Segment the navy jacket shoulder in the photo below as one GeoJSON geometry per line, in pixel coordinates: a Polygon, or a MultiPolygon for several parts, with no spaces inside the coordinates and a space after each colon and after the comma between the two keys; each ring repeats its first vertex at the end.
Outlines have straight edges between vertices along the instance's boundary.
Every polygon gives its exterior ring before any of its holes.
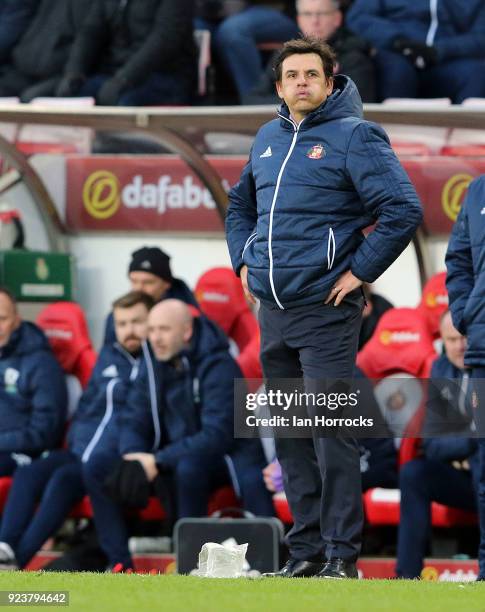
{"type": "Polygon", "coordinates": [[[22,322],[19,328],[14,331],[6,345],[0,349],[0,403],[2,414],[0,421],[0,452],[22,452],[33,455],[40,454],[43,450],[53,448],[60,443],[64,424],[67,404],[67,394],[64,374],[55,357],[42,330],[31,322],[22,322]]]}

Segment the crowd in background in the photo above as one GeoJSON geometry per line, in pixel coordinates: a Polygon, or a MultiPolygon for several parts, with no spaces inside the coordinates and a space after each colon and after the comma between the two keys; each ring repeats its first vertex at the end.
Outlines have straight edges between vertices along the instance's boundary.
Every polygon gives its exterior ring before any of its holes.
{"type": "Polygon", "coordinates": [[[225,0],[5,0],[0,9],[0,97],[18,97],[24,103],[41,96],[93,97],[99,105],[179,105],[226,102],[249,104],[278,102],[273,86],[272,53],[287,40],[303,35],[317,37],[326,41],[338,55],[335,71],[347,74],[356,82],[364,102],[379,102],[388,98],[450,98],[455,104],[471,97],[485,97],[485,6],[481,0],[438,0],[291,0],[281,3],[225,0]],[[197,86],[198,44],[193,33],[197,30],[210,32],[212,64],[208,71],[209,89],[200,97],[197,86]]]}

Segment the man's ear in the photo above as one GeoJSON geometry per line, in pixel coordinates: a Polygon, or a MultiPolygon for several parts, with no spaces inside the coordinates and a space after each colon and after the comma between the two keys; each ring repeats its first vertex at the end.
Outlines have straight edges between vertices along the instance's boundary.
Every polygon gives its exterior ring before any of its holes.
{"type": "Polygon", "coordinates": [[[188,343],[192,337],[193,333],[193,322],[190,322],[192,323],[186,325],[184,332],[183,338],[185,343],[188,343]]]}
{"type": "Polygon", "coordinates": [[[282,101],[284,99],[282,90],[282,86],[280,81],[276,81],[275,83],[277,94],[282,101]]]}

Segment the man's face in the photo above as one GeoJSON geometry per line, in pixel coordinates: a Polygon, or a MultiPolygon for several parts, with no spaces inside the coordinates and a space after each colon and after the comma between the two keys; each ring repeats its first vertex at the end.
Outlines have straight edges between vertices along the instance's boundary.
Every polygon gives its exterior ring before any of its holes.
{"type": "Polygon", "coordinates": [[[131,289],[134,291],[140,291],[152,297],[155,302],[159,302],[170,287],[170,283],[149,272],[139,271],[133,271],[129,273],[129,278],[131,285],[131,289]]]}
{"type": "Polygon", "coordinates": [[[297,21],[299,28],[303,35],[318,38],[326,41],[330,39],[335,32],[342,24],[342,15],[341,11],[335,8],[331,0],[300,0],[297,4],[297,21]]]}
{"type": "Polygon", "coordinates": [[[0,292],[0,347],[5,346],[9,341],[11,336],[15,329],[17,329],[20,324],[20,319],[15,306],[8,296],[0,292]]]}
{"type": "Polygon", "coordinates": [[[449,361],[456,367],[460,369],[464,369],[464,357],[467,345],[466,338],[459,333],[453,325],[451,317],[448,312],[444,317],[441,323],[440,331],[444,346],[445,352],[449,361]]]}
{"type": "Polygon", "coordinates": [[[325,77],[321,58],[312,52],[303,54],[295,54],[288,57],[283,61],[282,67],[281,81],[277,81],[276,85],[278,94],[286,103],[294,120],[299,123],[304,117],[323,103],[332,92],[333,88],[333,80],[327,81],[325,77]]]}
{"type": "Polygon", "coordinates": [[[159,313],[155,311],[149,316],[148,331],[148,338],[154,353],[157,360],[166,362],[170,360],[181,352],[189,341],[192,335],[192,325],[172,318],[165,313],[159,313]]]}
{"type": "Polygon", "coordinates": [[[139,303],[129,308],[115,308],[113,312],[116,338],[118,343],[131,354],[135,354],[140,350],[142,342],[147,337],[148,315],[148,310],[144,304],[139,303]]]}

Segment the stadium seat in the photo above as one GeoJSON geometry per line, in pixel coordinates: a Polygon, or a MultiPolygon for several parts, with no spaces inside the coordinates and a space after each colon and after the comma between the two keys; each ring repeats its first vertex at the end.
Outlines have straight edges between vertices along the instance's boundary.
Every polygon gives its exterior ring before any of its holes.
{"type": "MultiPolygon", "coordinates": [[[[422,316],[417,309],[405,308],[393,308],[384,313],[379,322],[373,335],[360,352],[357,359],[357,364],[375,385],[376,398],[384,417],[397,437],[408,438],[414,435],[418,436],[424,415],[425,395],[420,379],[429,377],[432,363],[436,357],[432,337],[422,316]],[[398,394],[402,395],[398,407],[390,401],[398,394]]],[[[407,453],[412,443],[408,442],[404,445],[407,453]]]]}
{"type": "MultiPolygon", "coordinates": [[[[419,435],[424,416],[426,395],[421,379],[429,377],[432,363],[436,356],[433,344],[433,339],[423,316],[417,309],[405,308],[395,308],[384,313],[372,337],[359,354],[357,363],[367,376],[376,383],[375,390],[377,400],[390,428],[398,436],[399,450],[399,464],[402,465],[416,456],[420,442],[419,435]],[[402,402],[396,410],[390,401],[392,394],[402,393],[402,402]],[[385,411],[389,404],[391,409],[385,411]]],[[[399,490],[390,490],[375,488],[364,493],[364,509],[367,522],[372,525],[393,525],[399,522],[399,490]]]]}
{"type": "MultiPolygon", "coordinates": [[[[442,147],[446,144],[449,133],[449,129],[445,127],[433,127],[419,126],[414,127],[389,123],[382,126],[385,128],[394,149],[398,155],[406,156],[413,155],[435,155],[439,153],[442,147]]],[[[391,108],[411,110],[424,110],[424,111],[449,107],[452,101],[448,98],[417,99],[415,98],[389,98],[383,101],[383,106],[391,108]]]]}
{"type": "MultiPolygon", "coordinates": [[[[74,153],[86,155],[90,153],[93,136],[93,130],[88,127],[52,126],[32,125],[27,124],[22,126],[17,136],[16,147],[28,156],[40,153],[54,153],[65,154],[74,153]]],[[[81,108],[88,109],[93,107],[95,103],[94,98],[88,97],[67,98],[51,97],[39,97],[31,100],[30,105],[44,108],[57,109],[61,111],[73,108],[81,108]]]]}
{"type": "MultiPolygon", "coordinates": [[[[218,488],[211,496],[208,505],[208,515],[223,509],[239,507],[240,503],[237,499],[233,488],[229,486],[218,488]]],[[[166,513],[159,499],[155,497],[150,497],[147,507],[139,511],[138,515],[141,520],[148,521],[159,521],[166,518],[166,513]]],[[[93,513],[91,503],[87,495],[72,510],[70,514],[70,518],[93,518],[93,513]]],[[[0,501],[2,494],[2,479],[0,479],[0,501]]]]}
{"type": "Polygon", "coordinates": [[[236,358],[245,378],[262,378],[262,373],[259,358],[259,328],[256,318],[250,309],[246,301],[240,280],[231,269],[222,267],[210,269],[199,278],[195,288],[195,295],[201,309],[204,314],[219,325],[230,339],[236,344],[238,354],[236,358]]]}
{"type": "Polygon", "coordinates": [[[422,297],[417,309],[421,313],[425,320],[429,331],[435,340],[440,337],[439,325],[441,316],[448,308],[448,295],[446,287],[446,272],[439,272],[431,277],[425,285],[422,293],[422,297]]]}
{"type": "MultiPolygon", "coordinates": [[[[399,489],[391,489],[376,488],[368,490],[364,495],[364,505],[366,522],[370,525],[376,526],[393,525],[398,525],[400,518],[400,493],[399,489]]],[[[462,510],[433,502],[431,508],[431,519],[433,527],[443,528],[476,525],[478,521],[476,513],[462,510]]]]}
{"type": "Polygon", "coordinates": [[[48,339],[53,351],[66,374],[71,374],[78,378],[83,389],[87,384],[96,360],[96,353],[92,347],[87,324],[83,310],[79,305],[73,302],[57,302],[48,305],[38,314],[36,322],[42,328],[48,339]]]}
{"type": "Polygon", "coordinates": [[[2,511],[7,499],[10,488],[11,487],[12,479],[11,477],[0,477],[0,511],[2,511]]]}
{"type": "MultiPolygon", "coordinates": [[[[478,128],[454,128],[450,130],[445,146],[441,150],[441,154],[448,156],[473,157],[481,157],[485,156],[485,131],[478,126],[478,128]]],[[[476,109],[482,111],[485,109],[485,98],[468,98],[462,102],[461,106],[470,109],[476,109]]]]}
{"type": "Polygon", "coordinates": [[[360,352],[357,359],[357,364],[369,379],[379,379],[399,373],[405,373],[418,378],[424,378],[429,376],[432,363],[436,356],[433,346],[432,338],[424,321],[417,309],[407,308],[392,308],[383,314],[375,330],[373,335],[360,352]]]}
{"type": "Polygon", "coordinates": [[[441,150],[441,154],[445,156],[464,157],[485,157],[485,137],[483,137],[484,143],[482,144],[474,144],[448,145],[444,146],[441,150]]]}
{"type": "Polygon", "coordinates": [[[402,157],[413,157],[428,156],[432,154],[432,150],[429,146],[424,143],[416,142],[408,142],[396,139],[394,139],[390,142],[392,147],[397,156],[402,157]]]}

